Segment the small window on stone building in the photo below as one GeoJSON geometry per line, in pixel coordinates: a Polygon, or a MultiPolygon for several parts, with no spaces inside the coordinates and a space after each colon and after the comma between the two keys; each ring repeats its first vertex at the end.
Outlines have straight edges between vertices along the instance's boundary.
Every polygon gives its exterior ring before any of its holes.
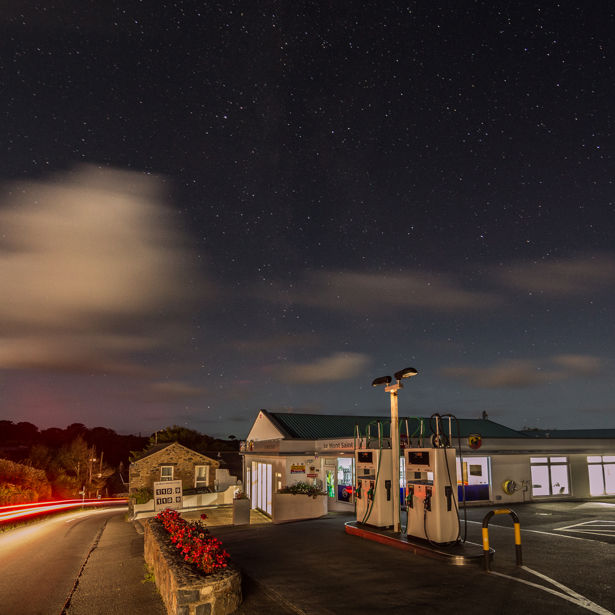
{"type": "Polygon", "coordinates": [[[160,469],[160,480],[163,481],[169,481],[173,480],[173,466],[161,466],[160,469]]]}
{"type": "Polygon", "coordinates": [[[195,466],[195,487],[203,487],[208,486],[209,469],[209,465],[201,465],[199,466],[195,466]]]}

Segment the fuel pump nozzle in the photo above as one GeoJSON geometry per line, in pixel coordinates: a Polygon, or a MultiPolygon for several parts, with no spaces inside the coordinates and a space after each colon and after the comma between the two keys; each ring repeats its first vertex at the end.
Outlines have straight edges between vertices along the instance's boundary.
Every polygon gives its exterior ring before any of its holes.
{"type": "Polygon", "coordinates": [[[414,487],[408,487],[408,492],[406,498],[406,502],[407,508],[413,509],[414,507],[413,503],[414,497],[414,487]]]}
{"type": "Polygon", "coordinates": [[[424,510],[427,511],[431,511],[431,504],[432,494],[431,489],[427,489],[426,492],[424,502],[424,510]]]}
{"type": "Polygon", "coordinates": [[[374,498],[374,481],[370,481],[370,487],[367,493],[367,496],[369,500],[373,500],[374,498]]]}

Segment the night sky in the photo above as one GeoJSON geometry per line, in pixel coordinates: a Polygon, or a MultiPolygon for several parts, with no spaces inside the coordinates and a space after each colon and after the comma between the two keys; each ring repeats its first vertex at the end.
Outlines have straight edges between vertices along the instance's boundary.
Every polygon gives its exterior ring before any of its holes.
{"type": "Polygon", "coordinates": [[[388,395],[370,386],[372,379],[412,365],[420,372],[400,393],[400,414],[410,416],[449,412],[461,417],[488,417],[513,428],[615,428],[615,165],[615,16],[610,3],[494,2],[138,2],[63,0],[18,2],[0,9],[0,152],[0,416],[60,428],[74,422],[145,434],[175,423],[212,435],[245,437],[258,409],[345,414],[389,414],[388,395]]]}

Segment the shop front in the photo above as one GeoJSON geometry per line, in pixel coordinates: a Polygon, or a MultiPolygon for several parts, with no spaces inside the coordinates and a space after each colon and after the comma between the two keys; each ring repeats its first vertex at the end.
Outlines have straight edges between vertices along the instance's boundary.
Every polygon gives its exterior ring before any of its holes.
{"type": "Polygon", "coordinates": [[[324,483],[328,498],[328,511],[353,511],[352,491],[355,477],[354,460],[354,440],[350,438],[340,439],[321,440],[316,442],[316,449],[322,460],[324,483]]]}

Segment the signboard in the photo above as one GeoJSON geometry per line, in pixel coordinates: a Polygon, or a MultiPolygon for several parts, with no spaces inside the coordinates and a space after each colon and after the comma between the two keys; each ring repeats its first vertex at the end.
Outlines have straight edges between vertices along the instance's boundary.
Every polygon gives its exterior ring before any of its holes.
{"type": "Polygon", "coordinates": [[[291,474],[298,473],[305,473],[305,465],[303,464],[294,464],[290,466],[290,470],[291,474]]]}
{"type": "Polygon", "coordinates": [[[174,509],[181,509],[183,506],[183,499],[182,480],[174,480],[172,481],[162,481],[154,482],[154,511],[160,511],[167,508],[174,509]]]}
{"type": "Polygon", "coordinates": [[[468,444],[471,449],[476,450],[481,447],[482,443],[482,438],[480,434],[470,434],[468,437],[468,444]]]}
{"type": "Polygon", "coordinates": [[[348,439],[344,440],[330,440],[322,442],[317,442],[316,445],[319,450],[327,452],[329,451],[348,450],[353,451],[355,446],[353,439],[348,439]]]}

